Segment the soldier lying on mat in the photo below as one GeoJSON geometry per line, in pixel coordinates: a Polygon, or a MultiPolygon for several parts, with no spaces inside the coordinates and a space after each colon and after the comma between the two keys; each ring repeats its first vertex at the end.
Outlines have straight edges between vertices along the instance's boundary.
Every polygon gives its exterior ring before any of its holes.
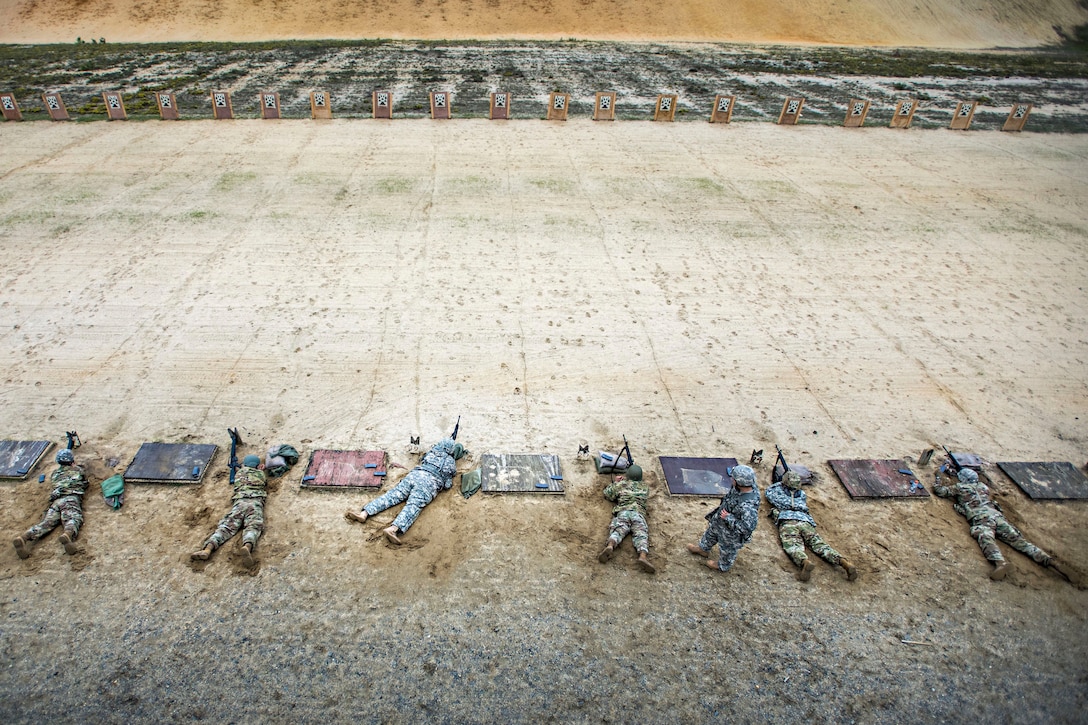
{"type": "Polygon", "coordinates": [[[842,566],[849,581],[855,581],[858,576],[857,568],[821,538],[816,531],[815,522],[808,509],[806,493],[802,490],[801,477],[796,471],[788,470],[781,481],[772,485],[766,492],[766,499],[771,507],[771,518],[778,526],[780,542],[785,552],[800,569],[798,579],[808,581],[815,566],[805,552],[806,543],[815,554],[833,566],[842,566]]]}
{"type": "Polygon", "coordinates": [[[192,553],[191,560],[207,560],[212,553],[241,530],[243,539],[243,562],[246,567],[252,569],[257,563],[253,555],[256,544],[264,529],[264,504],[267,497],[267,481],[264,466],[259,457],[251,454],[246,456],[235,477],[232,509],[219,523],[216,529],[206,540],[202,550],[192,553]]]}
{"type": "Polygon", "coordinates": [[[641,569],[648,573],[655,573],[655,568],[648,560],[648,541],[647,502],[649,494],[648,486],[643,480],[642,467],[632,464],[603,490],[603,494],[606,499],[616,503],[612,511],[613,515],[610,525],[610,535],[606,546],[597,557],[602,564],[611,559],[615,549],[630,532],[638,558],[637,562],[641,569]]]}
{"type": "Polygon", "coordinates": [[[14,539],[13,544],[20,559],[27,559],[30,555],[29,544],[42,538],[59,525],[63,525],[63,532],[59,539],[66,553],[70,555],[76,553],[75,541],[83,521],[82,500],[88,485],[81,467],[75,465],[73,452],[69,449],[63,449],[56,454],[57,469],[51,474],[52,491],[50,497],[50,504],[40,522],[29,529],[21,536],[14,539]]]}

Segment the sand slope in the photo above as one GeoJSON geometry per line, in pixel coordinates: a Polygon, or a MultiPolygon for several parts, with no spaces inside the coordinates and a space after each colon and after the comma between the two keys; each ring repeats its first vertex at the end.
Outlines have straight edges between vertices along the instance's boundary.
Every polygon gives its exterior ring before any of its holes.
{"type": "Polygon", "coordinates": [[[991,1],[951,0],[678,0],[672,3],[655,0],[444,0],[433,1],[309,0],[181,0],[164,4],[143,0],[8,0],[0,5],[0,42],[62,42],[103,37],[110,41],[213,40],[252,40],[305,38],[585,38],[592,39],[695,40],[776,43],[809,43],[980,48],[1036,46],[1059,41],[1054,25],[1068,29],[1088,22],[1088,10],[1075,0],[991,1]]]}
{"type": "MultiPolygon", "coordinates": [[[[1080,722],[1086,705],[1088,594],[1011,551],[1009,580],[990,583],[980,551],[948,501],[851,501],[825,464],[826,458],[913,456],[940,442],[996,460],[1069,460],[1083,466],[1088,438],[1088,301],[1083,274],[1088,237],[1088,136],[1051,134],[620,122],[536,121],[214,121],[0,124],[0,241],[8,256],[0,281],[0,435],[55,438],[74,427],[86,443],[77,453],[96,481],[125,466],[143,440],[227,442],[226,427],[240,427],[249,453],[283,440],[301,448],[383,447],[402,465],[410,433],[434,442],[462,415],[462,440],[477,452],[558,452],[569,492],[563,497],[440,496],[396,549],[341,515],[373,494],[299,491],[299,468],[272,490],[257,576],[245,576],[232,541],[205,566],[186,559],[230,504],[223,454],[200,487],[131,486],[125,508],[115,513],[92,491],[79,555],[65,556],[53,534],[24,562],[0,539],[0,720],[38,723],[62,711],[81,721],[333,722],[426,720],[480,722],[963,721],[1080,722]],[[824,535],[856,559],[863,577],[853,584],[821,562],[810,584],[797,582],[766,518],[730,575],[715,577],[682,547],[701,532],[708,503],[664,494],[656,455],[744,455],[777,443],[824,478],[809,494],[824,535]],[[654,580],[635,570],[629,543],[605,566],[595,561],[610,519],[600,477],[573,459],[579,439],[609,448],[625,433],[656,487],[650,510],[654,580]]],[[[1035,541],[1082,568],[1088,551],[1086,502],[1034,503],[991,467],[1004,511],[1035,541]]],[[[13,536],[41,515],[48,492],[32,478],[0,485],[0,534],[13,536]]]]}

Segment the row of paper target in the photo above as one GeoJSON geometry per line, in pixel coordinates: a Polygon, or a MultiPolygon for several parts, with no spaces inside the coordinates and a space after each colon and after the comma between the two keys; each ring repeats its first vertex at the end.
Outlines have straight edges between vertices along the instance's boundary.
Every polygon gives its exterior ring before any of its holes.
{"type": "MultiPolygon", "coordinates": [[[[499,91],[489,94],[489,118],[494,120],[511,119],[513,100],[511,93],[499,91]]],[[[610,121],[615,119],[617,92],[599,92],[595,94],[593,120],[610,121]]],[[[736,95],[716,95],[709,119],[711,123],[730,123],[737,99],[736,95]]],[[[432,119],[452,119],[452,94],[448,91],[429,92],[430,112],[432,119]]],[[[909,128],[919,104],[915,98],[897,102],[890,124],[891,128],[909,128]]],[[[802,97],[789,97],[784,100],[777,122],[781,125],[795,125],[800,120],[806,99],[802,97]]],[[[570,94],[554,92],[550,94],[546,110],[546,120],[567,120],[570,103],[570,94]]],[[[870,109],[870,100],[852,98],[848,104],[843,126],[858,127],[863,125],[870,109]]],[[[963,130],[969,129],[978,106],[976,101],[957,102],[949,128],[963,130]]],[[[677,94],[659,94],[656,99],[653,121],[672,121],[677,111],[679,98],[677,94]]],[[[234,115],[230,91],[213,91],[210,95],[213,119],[233,119],[234,115]]],[[[393,117],[393,95],[391,91],[375,90],[372,94],[372,113],[374,118],[389,119],[393,117]]],[[[1031,103],[1017,103],[1012,106],[1002,131],[1022,131],[1032,109],[1031,103]]],[[[315,119],[332,118],[331,95],[326,91],[311,91],[310,96],[311,117],[315,119]]],[[[102,92],[107,115],[110,120],[125,120],[127,116],[122,92],[102,92]]],[[[260,95],[261,118],[278,119],[282,117],[279,93],[263,91],[260,95]]],[[[68,112],[59,93],[42,93],[42,99],[46,110],[53,120],[69,120],[68,112]]],[[[165,120],[180,119],[175,93],[155,93],[160,116],[165,120]]],[[[14,94],[0,92],[0,107],[6,120],[22,120],[22,115],[14,94]]]]}

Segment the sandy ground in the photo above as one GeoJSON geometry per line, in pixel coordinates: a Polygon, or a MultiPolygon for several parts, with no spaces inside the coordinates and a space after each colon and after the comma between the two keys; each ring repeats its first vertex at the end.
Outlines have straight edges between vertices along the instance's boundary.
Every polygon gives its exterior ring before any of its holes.
{"type": "Polygon", "coordinates": [[[1078,0],[774,0],[680,0],[665,3],[654,0],[496,0],[393,0],[386,2],[343,0],[180,0],[163,4],[142,0],[3,0],[0,4],[0,43],[70,42],[102,38],[112,42],[145,42],[171,40],[256,40],[310,38],[524,39],[701,40],[767,43],[813,43],[847,45],[920,46],[956,48],[1033,47],[1056,43],[1088,20],[1088,9],[1078,0]]]}
{"type": "MultiPolygon", "coordinates": [[[[995,584],[965,524],[944,500],[852,502],[824,461],[839,457],[908,458],[939,442],[996,460],[1086,460],[1088,433],[1088,292],[1088,137],[1053,134],[650,123],[331,120],[0,125],[0,240],[7,260],[0,275],[0,436],[59,440],[76,428],[86,442],[77,454],[96,482],[126,465],[144,440],[228,443],[226,427],[239,426],[250,453],[282,441],[300,448],[383,447],[404,466],[409,435],[434,442],[462,415],[462,440],[475,452],[558,452],[569,489],[564,497],[440,496],[396,549],[340,515],[372,494],[299,491],[300,466],[274,487],[256,575],[243,570],[233,541],[200,567],[187,560],[229,504],[224,452],[202,486],[130,486],[123,510],[113,513],[92,490],[79,554],[66,557],[53,533],[24,562],[0,545],[0,720],[15,724],[65,714],[82,721],[457,721],[684,722],[736,720],[1081,722],[1088,702],[1088,593],[1084,590],[1088,513],[1083,502],[1034,503],[989,465],[1002,506],[1031,539],[1074,565],[1074,586],[1011,551],[1009,579],[995,584]],[[662,488],[656,455],[744,456],[777,443],[823,478],[808,494],[824,535],[860,565],[856,584],[820,562],[811,583],[798,583],[766,517],[732,573],[715,576],[682,549],[700,534],[709,501],[670,497],[662,488]],[[608,449],[625,433],[656,487],[650,509],[655,578],[636,571],[629,542],[607,566],[595,562],[610,517],[600,478],[574,456],[579,440],[608,449]]],[[[38,518],[48,498],[34,471],[26,482],[0,483],[0,530],[12,537],[38,518]]]]}

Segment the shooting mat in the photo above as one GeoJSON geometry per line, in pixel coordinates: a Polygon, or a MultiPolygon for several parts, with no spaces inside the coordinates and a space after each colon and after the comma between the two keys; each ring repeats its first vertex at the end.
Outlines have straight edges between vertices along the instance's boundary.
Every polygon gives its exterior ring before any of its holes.
{"type": "Polygon", "coordinates": [[[485,492],[498,493],[528,493],[563,494],[562,475],[558,456],[554,454],[486,454],[481,457],[481,490],[485,492]]]}
{"type": "Polygon", "coordinates": [[[828,462],[852,498],[888,498],[899,497],[928,498],[930,495],[927,489],[920,484],[912,491],[911,481],[919,481],[917,477],[901,460],[884,460],[858,459],[856,460],[829,460],[828,462]],[[909,475],[899,473],[900,469],[911,471],[909,475]]]}
{"type": "Polygon", "coordinates": [[[1088,499],[1088,478],[1070,462],[998,462],[997,464],[1032,500],[1045,499],[1088,499]]]}
{"type": "Polygon", "coordinates": [[[710,496],[719,497],[724,496],[733,486],[733,480],[728,471],[739,463],[736,458],[702,458],[664,457],[659,458],[669,492],[674,495],[710,496]]]}
{"type": "Polygon", "coordinates": [[[217,451],[216,444],[177,444],[144,442],[124,473],[124,481],[136,483],[182,484],[200,483],[217,451]]]}
{"type": "Polygon", "coordinates": [[[337,450],[319,449],[312,452],[300,485],[304,488],[340,489],[345,488],[380,488],[384,482],[386,473],[386,452],[378,450],[365,451],[359,450],[337,450]]]}
{"type": "Polygon", "coordinates": [[[44,454],[52,445],[51,441],[6,441],[0,441],[0,478],[7,479],[25,479],[29,472],[35,468],[44,454]]]}

